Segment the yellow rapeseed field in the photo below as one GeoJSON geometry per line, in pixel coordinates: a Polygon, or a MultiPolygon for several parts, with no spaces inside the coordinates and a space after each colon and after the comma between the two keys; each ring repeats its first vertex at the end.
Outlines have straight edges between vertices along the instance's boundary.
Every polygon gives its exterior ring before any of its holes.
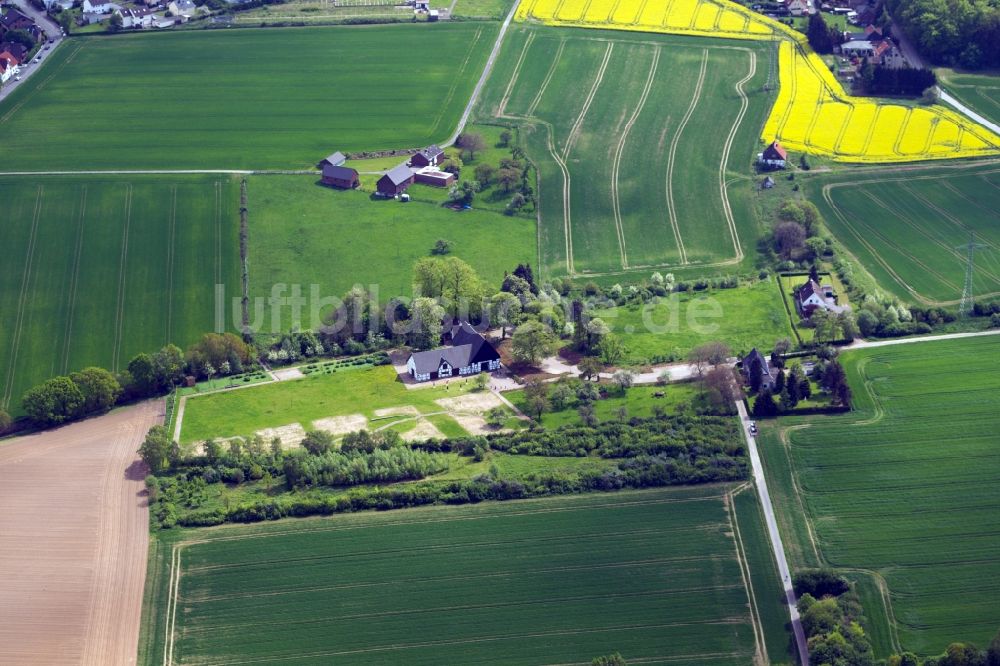
{"type": "Polygon", "coordinates": [[[552,25],[668,33],[753,40],[781,40],[778,59],[780,89],[761,136],[764,142],[780,140],[786,148],[848,162],[895,162],[995,155],[1000,153],[1000,136],[941,105],[913,107],[848,95],[823,60],[810,49],[803,34],[728,0],[523,0],[517,11],[517,19],[552,25]]]}

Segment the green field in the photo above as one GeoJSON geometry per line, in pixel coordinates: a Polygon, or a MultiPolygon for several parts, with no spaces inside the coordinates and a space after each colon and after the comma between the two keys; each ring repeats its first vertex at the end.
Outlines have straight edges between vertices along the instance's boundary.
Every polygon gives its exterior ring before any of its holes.
{"type": "Polygon", "coordinates": [[[775,341],[782,338],[793,338],[791,324],[772,276],[766,280],[732,289],[718,289],[707,292],[674,293],[654,303],[632,305],[592,311],[592,316],[601,318],[623,339],[627,350],[625,363],[643,364],[657,358],[683,359],[692,348],[702,343],[719,340],[728,344],[734,353],[747,353],[754,346],[771,350],[775,341]]]}
{"type": "Polygon", "coordinates": [[[0,104],[0,145],[4,145],[4,170],[144,169],[150,168],[219,169],[314,168],[318,160],[335,150],[348,151],[417,147],[443,140],[452,132],[498,32],[496,23],[454,24],[201,31],[72,39],[60,47],[43,69],[0,104]],[[407,58],[405,73],[398,67],[402,54],[426,52],[426,57],[407,58]]]}
{"type": "Polygon", "coordinates": [[[849,352],[842,357],[852,386],[856,410],[851,416],[787,419],[766,427],[761,443],[772,489],[789,558],[795,567],[825,565],[845,570],[861,580],[867,613],[873,624],[873,638],[881,657],[901,647],[922,654],[940,654],[949,643],[963,640],[986,646],[1000,624],[1000,607],[995,603],[1000,586],[1000,498],[995,491],[1000,465],[996,436],[1000,411],[1000,336],[929,342],[849,352]],[[887,615],[877,584],[883,580],[891,605],[887,615]]]}
{"type": "Polygon", "coordinates": [[[497,19],[505,17],[510,10],[514,0],[456,0],[454,7],[453,14],[458,17],[485,17],[497,19]]]}
{"type": "MultiPolygon", "coordinates": [[[[470,391],[474,385],[461,379],[454,379],[448,387],[424,388],[409,390],[399,381],[392,366],[339,370],[332,374],[314,374],[298,380],[266,384],[252,388],[209,394],[193,397],[187,401],[180,441],[186,443],[216,437],[246,436],[264,428],[273,428],[297,422],[307,431],[312,429],[310,423],[317,419],[358,414],[370,419],[376,418],[375,410],[397,407],[413,407],[423,414],[438,413],[445,410],[434,400],[459,396],[470,391]]],[[[375,423],[372,427],[391,423],[390,419],[375,423]]]]}
{"type": "Polygon", "coordinates": [[[880,287],[906,301],[926,305],[955,306],[961,300],[967,263],[967,252],[963,246],[969,242],[971,231],[982,246],[976,249],[973,295],[978,298],[1000,296],[1000,228],[997,224],[996,211],[1000,209],[1000,171],[995,164],[968,168],[933,169],[907,173],[862,174],[858,173],[818,178],[808,184],[830,230],[876,279],[880,287]]]}
{"type": "Polygon", "coordinates": [[[540,172],[542,267],[547,274],[596,275],[665,266],[671,270],[741,268],[759,232],[752,206],[754,187],[748,168],[770,100],[761,90],[767,72],[754,45],[646,34],[640,35],[519,26],[512,28],[479,105],[480,118],[521,124],[523,144],[540,172]],[[737,83],[755,72],[742,86],[747,95],[745,112],[737,83]]]}
{"type": "Polygon", "coordinates": [[[968,73],[945,69],[937,69],[936,72],[941,86],[950,94],[985,118],[995,123],[1000,123],[1000,77],[994,76],[968,73]]]}
{"type": "Polygon", "coordinates": [[[215,328],[215,284],[225,284],[230,295],[239,295],[237,182],[225,176],[173,176],[0,178],[0,196],[5,216],[0,228],[0,244],[11,259],[0,263],[0,399],[0,406],[20,414],[20,398],[27,388],[50,377],[94,365],[120,371],[135,353],[155,350],[169,342],[185,346],[215,328]]]}
{"type": "MultiPolygon", "coordinates": [[[[675,413],[682,404],[689,405],[696,401],[700,392],[698,386],[692,383],[675,383],[665,386],[635,386],[630,388],[623,394],[612,388],[609,396],[593,403],[595,417],[601,422],[619,420],[618,409],[626,407],[628,418],[649,418],[654,416],[654,408],[659,407],[665,410],[668,414],[675,413]],[[656,393],[661,393],[663,397],[657,397],[656,393]]],[[[546,412],[542,415],[541,424],[548,428],[553,428],[569,425],[582,425],[576,404],[563,410],[546,412]]],[[[505,394],[508,399],[522,410],[527,407],[523,390],[516,390],[505,394]]]]}
{"type": "MultiPolygon", "coordinates": [[[[276,283],[299,284],[307,298],[314,283],[323,297],[341,297],[356,284],[377,286],[382,303],[396,296],[412,296],[412,267],[419,258],[429,256],[437,238],[452,241],[452,255],[469,262],[484,279],[498,290],[505,271],[511,271],[521,262],[536,264],[537,248],[534,220],[503,215],[486,210],[453,211],[436,204],[415,200],[405,204],[395,200],[373,200],[365,192],[336,190],[318,185],[314,176],[254,176],[248,182],[251,284],[251,295],[266,298],[276,283]]],[[[263,330],[272,329],[270,308],[265,308],[263,330]]],[[[290,327],[290,311],[285,309],[280,328],[290,327]]]]}
{"type": "Polygon", "coordinates": [[[768,557],[753,492],[739,493],[734,513],[730,486],[706,487],[566,497],[459,507],[437,507],[194,531],[171,530],[153,538],[139,664],[210,664],[254,662],[308,664],[334,663],[487,664],[587,663],[595,656],[618,651],[632,663],[745,665],[753,660],[757,644],[765,643],[773,659],[787,659],[776,568],[768,557]]]}

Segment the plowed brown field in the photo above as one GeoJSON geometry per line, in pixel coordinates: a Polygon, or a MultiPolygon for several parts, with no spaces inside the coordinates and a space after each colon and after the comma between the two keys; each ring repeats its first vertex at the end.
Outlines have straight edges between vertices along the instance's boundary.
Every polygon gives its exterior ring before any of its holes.
{"type": "Polygon", "coordinates": [[[0,663],[11,666],[27,664],[59,664],[114,665],[135,663],[148,544],[148,517],[143,481],[145,470],[136,452],[149,426],[162,421],[163,404],[159,400],[120,410],[104,416],[0,444],[0,663]]]}

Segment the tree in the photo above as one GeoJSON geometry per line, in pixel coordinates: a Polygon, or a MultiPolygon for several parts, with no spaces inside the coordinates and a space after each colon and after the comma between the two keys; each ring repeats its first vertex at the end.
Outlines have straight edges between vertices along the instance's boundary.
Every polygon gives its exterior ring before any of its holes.
{"type": "Polygon", "coordinates": [[[821,14],[818,12],[811,15],[808,22],[806,34],[809,43],[816,52],[820,54],[828,54],[833,52],[833,44],[831,38],[830,31],[821,14]]]}
{"type": "Polygon", "coordinates": [[[112,32],[117,32],[121,30],[123,26],[123,19],[120,13],[116,12],[112,14],[112,15],[109,21],[109,30],[112,32]]]}
{"type": "Polygon", "coordinates": [[[543,357],[549,354],[554,343],[555,339],[548,327],[543,323],[533,320],[520,325],[513,333],[511,347],[511,352],[515,359],[533,366],[537,365],[543,357]]]}
{"type": "Polygon", "coordinates": [[[481,189],[489,186],[493,180],[496,170],[492,165],[485,163],[476,166],[474,173],[476,181],[480,183],[481,189]]]}
{"type": "Polygon", "coordinates": [[[619,388],[619,390],[623,393],[634,384],[635,377],[635,373],[627,369],[619,369],[613,375],[612,380],[619,388]]]}
{"type": "Polygon", "coordinates": [[[502,338],[505,339],[507,334],[507,328],[515,326],[519,323],[522,315],[522,306],[520,298],[515,294],[505,291],[501,291],[490,298],[490,324],[494,326],[500,326],[502,329],[502,338]]]}
{"type": "Polygon", "coordinates": [[[589,402],[581,404],[578,408],[578,414],[582,422],[589,427],[597,426],[597,420],[593,404],[589,402]]]}
{"type": "Polygon", "coordinates": [[[689,352],[688,357],[689,362],[696,366],[696,369],[699,375],[703,374],[707,366],[716,366],[725,363],[731,354],[729,347],[724,343],[717,341],[712,341],[695,347],[689,352]]]}
{"type": "Polygon", "coordinates": [[[991,641],[987,650],[987,661],[986,659],[987,666],[1000,666],[1000,629],[991,641]]]}
{"type": "Polygon", "coordinates": [[[591,661],[591,666],[627,666],[627,663],[620,653],[616,652],[609,655],[596,657],[591,661]]]}
{"type": "Polygon", "coordinates": [[[80,390],[84,398],[82,413],[88,414],[92,413],[105,412],[112,408],[122,393],[122,388],[117,379],[108,371],[102,368],[94,367],[88,367],[77,373],[71,373],[70,378],[80,390]]]}
{"type": "Polygon", "coordinates": [[[790,259],[797,255],[803,248],[806,238],[806,232],[803,226],[797,222],[789,221],[785,221],[777,224],[774,228],[773,235],[775,248],[783,259],[790,259]]]}
{"type": "Polygon", "coordinates": [[[784,372],[778,369],[774,374],[774,379],[773,392],[779,394],[784,390],[785,386],[785,380],[786,380],[784,372]]]}
{"type": "Polygon", "coordinates": [[[8,412],[0,408],[0,434],[6,431],[12,424],[12,420],[8,412]]]}
{"type": "Polygon", "coordinates": [[[599,374],[603,368],[603,364],[596,357],[583,357],[578,365],[578,369],[582,379],[587,380],[599,378],[599,374]]]}
{"type": "Polygon", "coordinates": [[[451,251],[452,242],[445,239],[438,239],[435,243],[434,247],[431,250],[431,254],[441,256],[449,254],[451,251]]]}
{"type": "Polygon", "coordinates": [[[503,407],[497,406],[487,411],[484,416],[487,424],[490,428],[498,429],[502,427],[507,417],[507,413],[503,407]]]}
{"type": "Polygon", "coordinates": [[[602,338],[598,347],[600,358],[604,364],[612,366],[617,365],[625,356],[627,350],[624,343],[619,336],[609,333],[602,338]]]}
{"type": "Polygon", "coordinates": [[[505,208],[504,213],[508,215],[513,215],[521,209],[526,204],[526,197],[520,192],[514,194],[510,201],[505,208]]]}
{"type": "Polygon", "coordinates": [[[499,136],[499,147],[508,147],[512,138],[512,133],[508,130],[503,130],[499,136]]]}
{"type": "Polygon", "coordinates": [[[704,387],[711,401],[718,407],[730,405],[734,402],[743,398],[742,392],[735,377],[734,371],[731,367],[720,365],[711,369],[703,378],[704,387]]]}
{"type": "Polygon", "coordinates": [[[307,433],[300,445],[309,453],[313,455],[321,455],[328,452],[333,449],[334,441],[332,434],[328,432],[320,430],[314,430],[307,433]]]}
{"type": "Polygon", "coordinates": [[[496,173],[496,183],[501,192],[508,193],[512,191],[521,181],[521,173],[519,169],[508,167],[503,167],[496,173]]]}
{"type": "Polygon", "coordinates": [[[42,426],[55,425],[74,418],[80,414],[84,403],[85,397],[79,387],[68,377],[60,376],[49,380],[28,390],[22,398],[22,406],[27,415],[35,422],[42,426]]]}
{"type": "Polygon", "coordinates": [[[456,257],[450,256],[444,258],[426,257],[417,261],[414,266],[413,290],[421,296],[439,299],[449,314],[455,316],[464,315],[468,312],[476,314],[487,292],[484,283],[473,268],[466,262],[456,257]]]}
{"type": "Polygon", "coordinates": [[[467,153],[470,161],[475,159],[475,154],[482,151],[486,148],[486,144],[482,136],[478,133],[466,132],[458,137],[456,144],[467,153]]]}
{"type": "Polygon", "coordinates": [[[161,425],[154,425],[149,430],[138,452],[143,461],[153,474],[167,470],[170,466],[173,455],[174,445],[165,426],[161,425]]]}
{"type": "Polygon", "coordinates": [[[526,383],[524,391],[525,398],[526,412],[537,420],[549,408],[548,395],[548,385],[535,379],[531,379],[526,383]]]}
{"type": "Polygon", "coordinates": [[[778,407],[774,400],[773,394],[769,388],[763,387],[754,402],[752,412],[755,417],[761,418],[773,416],[778,413],[778,407]]]}
{"type": "Polygon", "coordinates": [[[132,389],[140,396],[146,396],[151,395],[159,389],[154,365],[152,359],[148,354],[140,353],[131,359],[128,364],[127,369],[132,381],[132,389]]]}
{"type": "Polygon", "coordinates": [[[570,402],[574,396],[574,392],[567,381],[559,381],[553,387],[549,395],[550,403],[554,411],[562,411],[570,402]]]}
{"type": "Polygon", "coordinates": [[[203,450],[206,457],[210,464],[215,464],[222,458],[223,452],[222,445],[217,441],[213,439],[209,439],[203,443],[203,450]]]}
{"type": "Polygon", "coordinates": [[[476,194],[480,189],[478,181],[467,181],[469,180],[454,185],[450,188],[448,196],[451,201],[466,206],[470,206],[474,199],[476,194]]]}
{"type": "Polygon", "coordinates": [[[420,297],[413,301],[410,311],[411,315],[408,339],[410,346],[419,349],[427,349],[437,346],[440,342],[443,329],[443,321],[446,314],[444,309],[434,298],[420,297]]]}
{"type": "Polygon", "coordinates": [[[763,365],[759,358],[755,355],[751,360],[748,367],[745,368],[751,393],[758,393],[761,391],[763,378],[763,365]]]}

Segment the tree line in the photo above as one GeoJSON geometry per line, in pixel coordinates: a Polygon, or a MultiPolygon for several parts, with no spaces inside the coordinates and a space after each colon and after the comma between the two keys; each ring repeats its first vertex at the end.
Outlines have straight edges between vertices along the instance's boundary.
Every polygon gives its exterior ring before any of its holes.
{"type": "Polygon", "coordinates": [[[995,68],[1000,66],[1000,6],[987,0],[886,0],[885,4],[888,10],[909,36],[914,39],[922,55],[937,65],[956,66],[968,69],[995,68]]]}

